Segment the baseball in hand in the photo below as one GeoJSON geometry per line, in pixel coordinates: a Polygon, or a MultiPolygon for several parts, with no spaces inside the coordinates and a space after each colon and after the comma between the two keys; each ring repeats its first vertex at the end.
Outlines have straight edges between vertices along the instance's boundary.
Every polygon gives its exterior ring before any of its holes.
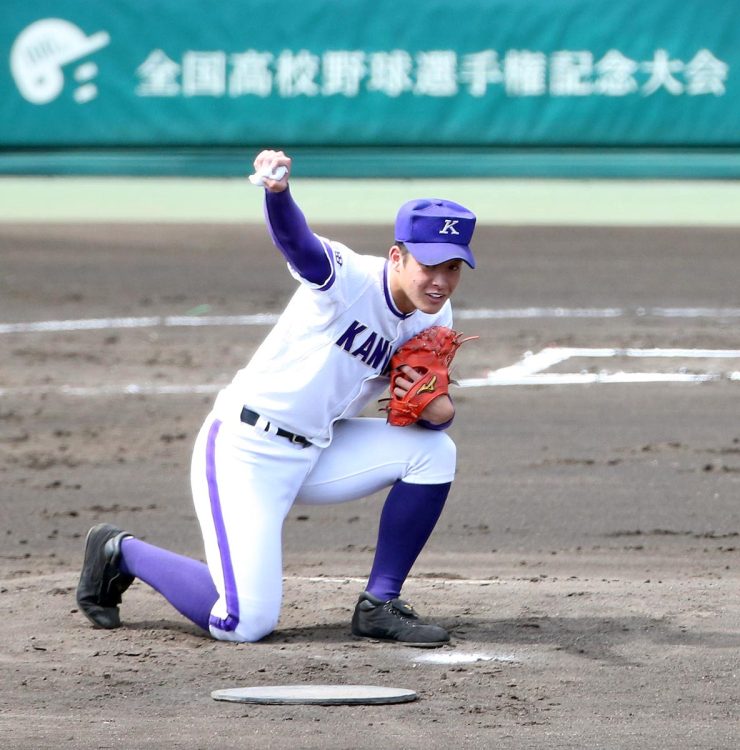
{"type": "Polygon", "coordinates": [[[250,183],[256,186],[264,186],[264,179],[270,179],[278,181],[282,179],[287,172],[287,167],[281,165],[275,168],[274,171],[270,170],[263,170],[255,173],[249,176],[250,183]]]}

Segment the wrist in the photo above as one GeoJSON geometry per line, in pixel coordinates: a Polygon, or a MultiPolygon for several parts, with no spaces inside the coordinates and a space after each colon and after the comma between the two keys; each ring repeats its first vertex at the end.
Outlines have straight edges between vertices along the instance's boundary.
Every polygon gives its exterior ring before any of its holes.
{"type": "Polygon", "coordinates": [[[448,395],[440,395],[428,404],[426,408],[421,415],[421,419],[432,425],[441,425],[451,422],[455,414],[455,407],[448,395]]]}

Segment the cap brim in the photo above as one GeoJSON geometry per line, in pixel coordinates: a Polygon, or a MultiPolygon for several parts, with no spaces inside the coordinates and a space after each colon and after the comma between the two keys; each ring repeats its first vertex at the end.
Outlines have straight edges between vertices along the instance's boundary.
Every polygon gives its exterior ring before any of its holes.
{"type": "Polygon", "coordinates": [[[472,268],[475,268],[476,264],[472,251],[469,246],[451,243],[411,243],[404,241],[404,245],[418,262],[424,265],[435,265],[456,259],[462,260],[472,268]]]}

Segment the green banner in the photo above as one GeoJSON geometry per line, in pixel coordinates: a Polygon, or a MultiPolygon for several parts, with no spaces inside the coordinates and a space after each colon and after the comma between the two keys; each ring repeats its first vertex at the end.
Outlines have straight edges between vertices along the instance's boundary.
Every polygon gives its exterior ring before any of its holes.
{"type": "Polygon", "coordinates": [[[5,63],[0,69],[0,148],[78,148],[265,145],[296,146],[495,146],[589,147],[740,146],[740,4],[734,0],[409,0],[257,0],[224,2],[199,0],[4,0],[0,5],[0,45],[5,63]]]}

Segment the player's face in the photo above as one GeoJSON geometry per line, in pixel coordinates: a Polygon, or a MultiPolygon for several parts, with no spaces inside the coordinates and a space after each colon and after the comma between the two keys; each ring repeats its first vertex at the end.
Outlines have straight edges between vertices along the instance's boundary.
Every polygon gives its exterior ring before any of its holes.
{"type": "Polygon", "coordinates": [[[390,286],[394,301],[400,311],[407,314],[417,309],[429,314],[438,312],[455,291],[460,279],[463,261],[456,258],[433,266],[422,265],[409,253],[402,253],[394,245],[389,256],[391,269],[390,286]]]}

